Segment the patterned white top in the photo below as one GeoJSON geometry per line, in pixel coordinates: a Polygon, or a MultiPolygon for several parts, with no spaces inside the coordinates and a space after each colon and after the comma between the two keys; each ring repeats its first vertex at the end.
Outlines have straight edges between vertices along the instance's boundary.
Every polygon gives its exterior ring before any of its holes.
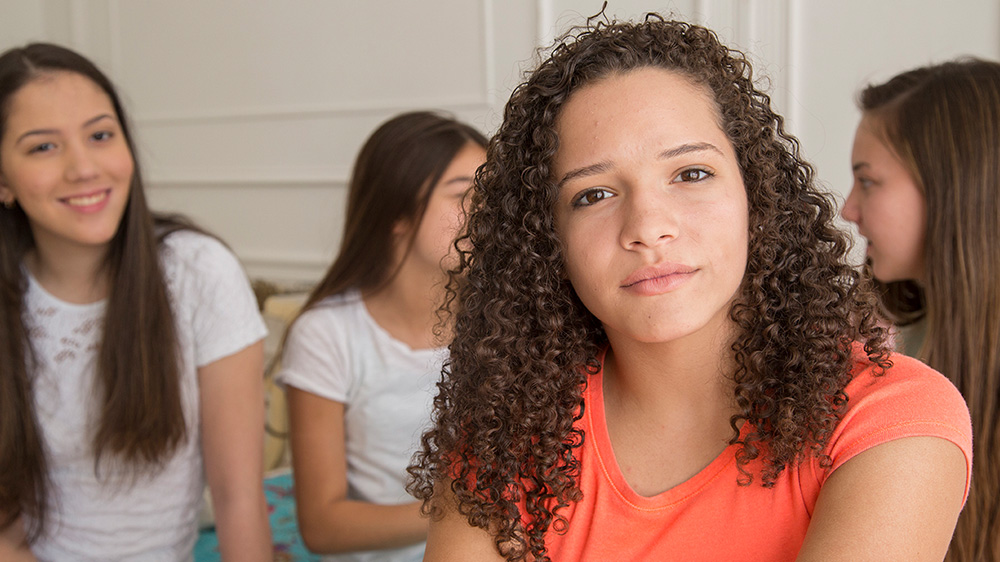
{"type": "Polygon", "coordinates": [[[136,475],[129,467],[103,461],[96,475],[91,442],[101,401],[95,385],[95,366],[106,302],[78,305],[63,302],[45,291],[30,275],[26,299],[26,321],[36,360],[33,376],[36,410],[46,443],[52,485],[48,501],[50,518],[44,535],[31,549],[41,561],[188,561],[197,535],[197,521],[204,483],[199,428],[198,368],[239,351],[263,338],[266,332],[244,272],[233,254],[216,239],[186,230],[170,234],[161,248],[161,258],[175,317],[181,353],[181,386],[183,409],[190,436],[158,472],[136,475]]]}

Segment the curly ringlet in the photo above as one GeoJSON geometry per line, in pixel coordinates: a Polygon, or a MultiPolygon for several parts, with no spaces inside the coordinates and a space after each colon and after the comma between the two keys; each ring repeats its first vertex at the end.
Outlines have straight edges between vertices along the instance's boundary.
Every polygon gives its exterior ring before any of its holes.
{"type": "Polygon", "coordinates": [[[880,372],[889,366],[886,330],[879,326],[875,297],[865,279],[845,261],[850,239],[834,225],[835,204],[814,186],[812,168],[798,157],[798,142],[784,131],[783,119],[771,110],[768,96],[754,87],[751,65],[742,53],[727,48],[706,28],[649,14],[643,23],[599,22],[571,31],[513,93],[505,109],[503,124],[488,146],[487,162],[478,172],[466,233],[456,244],[462,259],[448,286],[456,333],[435,404],[434,427],[425,434],[412,466],[410,491],[424,502],[425,511],[439,515],[441,506],[432,501],[436,483],[449,482],[460,511],[472,525],[488,530],[507,560],[548,560],[544,537],[550,528],[558,532],[569,524],[559,510],[582,497],[576,481],[580,468],[573,454],[586,436],[572,425],[583,413],[582,392],[590,374],[599,369],[598,354],[607,341],[599,322],[579,301],[566,277],[552,212],[558,190],[551,166],[560,141],[555,128],[562,106],[581,86],[640,68],[659,67],[684,76],[713,94],[721,125],[734,148],[746,187],[749,211],[749,245],[746,275],[729,314],[738,333],[731,347],[736,371],[731,374],[739,413],[731,419],[742,485],[751,485],[756,475],[749,465],[759,458],[759,482],[766,487],[791,463],[822,452],[848,401],[844,389],[850,379],[852,342],[861,341],[880,372]],[[741,441],[738,428],[745,420],[754,428],[741,441]]]}

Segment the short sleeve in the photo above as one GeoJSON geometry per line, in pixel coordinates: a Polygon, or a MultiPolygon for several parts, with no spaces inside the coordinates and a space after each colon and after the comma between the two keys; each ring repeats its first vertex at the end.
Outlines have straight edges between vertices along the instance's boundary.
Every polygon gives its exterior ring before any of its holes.
{"type": "Polygon", "coordinates": [[[291,326],[286,340],[277,381],[282,385],[294,387],[327,399],[348,404],[352,386],[349,347],[344,332],[348,319],[338,318],[337,311],[343,307],[320,304],[298,317],[291,326]]]}
{"type": "Polygon", "coordinates": [[[180,288],[180,294],[174,297],[186,301],[195,352],[195,365],[201,367],[238,352],[263,338],[267,332],[254,295],[244,270],[232,252],[217,239],[187,230],[168,235],[167,242],[170,251],[177,253],[175,270],[166,273],[184,277],[175,280],[180,288]]]}
{"type": "Polygon", "coordinates": [[[867,367],[858,373],[845,390],[849,398],[849,408],[832,436],[828,450],[832,463],[827,476],[856,455],[875,446],[900,438],[922,436],[938,437],[951,442],[960,448],[965,458],[967,471],[965,493],[967,497],[971,475],[972,451],[972,432],[970,414],[964,399],[954,385],[945,377],[917,360],[902,355],[892,354],[893,365],[883,376],[873,376],[873,368],[867,367]]]}

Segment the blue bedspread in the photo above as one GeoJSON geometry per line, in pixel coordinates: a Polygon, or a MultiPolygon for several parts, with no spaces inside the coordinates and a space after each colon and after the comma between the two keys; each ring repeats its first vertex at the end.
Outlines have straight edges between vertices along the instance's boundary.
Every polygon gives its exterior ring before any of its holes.
{"type": "MultiPolygon", "coordinates": [[[[293,479],[290,473],[265,478],[264,485],[275,552],[274,562],[320,562],[320,556],[309,552],[305,547],[298,532],[293,486],[293,479]]],[[[220,558],[217,538],[213,528],[201,531],[193,553],[196,562],[218,562],[220,558]]]]}

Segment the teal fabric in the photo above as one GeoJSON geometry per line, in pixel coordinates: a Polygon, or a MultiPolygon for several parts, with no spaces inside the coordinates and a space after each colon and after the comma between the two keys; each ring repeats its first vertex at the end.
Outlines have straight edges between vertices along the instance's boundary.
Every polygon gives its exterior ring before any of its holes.
{"type": "MultiPolygon", "coordinates": [[[[308,552],[300,537],[297,524],[293,483],[293,476],[289,473],[269,477],[264,480],[264,486],[275,553],[274,562],[320,562],[321,556],[308,552]]],[[[214,528],[201,531],[193,552],[195,562],[220,562],[217,537],[214,528]]]]}

